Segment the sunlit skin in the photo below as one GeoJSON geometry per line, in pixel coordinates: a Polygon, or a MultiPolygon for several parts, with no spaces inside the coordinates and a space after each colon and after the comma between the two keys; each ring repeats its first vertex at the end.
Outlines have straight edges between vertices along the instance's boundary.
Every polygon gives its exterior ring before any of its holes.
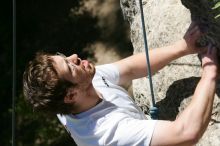
{"type": "MultiPolygon", "coordinates": [[[[68,80],[77,85],[75,88],[68,89],[68,93],[66,97],[64,97],[64,102],[69,103],[77,104],[78,106],[77,111],[73,110],[72,113],[79,113],[88,110],[96,105],[98,101],[102,98],[100,92],[96,91],[92,84],[92,80],[95,73],[95,66],[91,63],[86,60],[81,60],[76,53],[68,57],[64,57],[57,55],[52,56],[54,61],[54,65],[60,77],[66,80],[68,80]]],[[[192,25],[190,26],[189,31],[185,34],[184,39],[177,42],[173,45],[155,49],[149,51],[152,71],[155,72],[162,68],[166,65],[171,61],[187,54],[191,54],[197,51],[193,44],[197,38],[201,35],[198,26],[192,25]]],[[[142,53],[134,55],[119,61],[112,63],[119,69],[120,75],[119,85],[126,85],[128,81],[138,78],[146,76],[146,62],[145,53],[142,53]],[[133,66],[134,62],[142,62],[141,64],[139,63],[134,65],[133,66]]]]}
{"type": "Polygon", "coordinates": [[[93,64],[86,60],[82,60],[76,55],[78,54],[74,54],[70,56],[65,58],[66,57],[59,56],[57,55],[51,56],[54,62],[55,69],[57,70],[59,77],[72,82],[72,83],[77,85],[72,88],[68,89],[68,93],[67,94],[64,98],[64,102],[69,103],[71,103],[77,105],[77,110],[73,110],[72,113],[76,114],[87,110],[93,107],[99,102],[101,101],[101,94],[97,91],[95,89],[92,84],[92,80],[94,76],[95,72],[95,67],[93,64]]]}
{"type": "MultiPolygon", "coordinates": [[[[216,54],[216,48],[210,45],[204,48],[198,48],[195,44],[199,37],[203,35],[200,31],[199,27],[194,24],[191,24],[183,39],[174,43],[174,44],[160,48],[156,48],[149,51],[149,56],[152,73],[155,73],[172,61],[183,56],[196,53],[200,53],[202,56],[202,69],[203,71],[201,79],[198,84],[190,103],[185,109],[174,121],[169,121],[161,120],[157,121],[151,141],[151,145],[191,145],[196,144],[203,134],[207,127],[210,120],[213,102],[216,86],[216,81],[219,74],[218,72],[219,66],[216,54]]],[[[77,85],[72,88],[68,89],[68,93],[64,98],[64,102],[78,105],[77,110],[73,110],[72,113],[75,114],[86,111],[97,105],[102,97],[100,93],[96,91],[92,84],[92,80],[95,73],[95,69],[94,65],[85,60],[81,60],[75,53],[69,57],[51,56],[54,61],[54,65],[61,79],[66,79],[77,85]]],[[[132,80],[146,76],[147,72],[146,58],[145,53],[139,53],[113,63],[118,69],[120,77],[119,78],[119,85],[123,85],[132,80]]]]}
{"type": "Polygon", "coordinates": [[[74,54],[70,56],[65,58],[57,55],[53,56],[52,56],[54,61],[56,62],[55,65],[56,70],[57,70],[60,77],[73,82],[73,83],[81,85],[85,87],[86,88],[88,83],[89,84],[90,84],[95,73],[95,68],[93,64],[86,60],[82,60],[76,55],[78,54],[74,54]]]}

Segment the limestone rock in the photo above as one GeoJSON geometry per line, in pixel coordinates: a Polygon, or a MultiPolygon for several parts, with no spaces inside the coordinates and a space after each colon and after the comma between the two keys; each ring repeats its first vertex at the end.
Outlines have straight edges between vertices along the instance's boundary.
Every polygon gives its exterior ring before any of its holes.
{"type": "MultiPolygon", "coordinates": [[[[159,110],[159,119],[174,120],[179,112],[180,112],[188,105],[195,88],[200,78],[199,79],[201,73],[200,62],[197,55],[188,55],[172,62],[153,76],[153,83],[156,100],[156,104],[159,110]]],[[[189,0],[182,0],[184,5],[178,0],[143,0],[144,15],[149,48],[154,48],[168,45],[182,38],[188,27],[191,22],[191,18],[202,23],[203,18],[194,17],[194,11],[196,12],[195,16],[199,13],[194,9],[189,11],[190,6],[189,0]]],[[[125,17],[129,21],[131,30],[131,39],[134,49],[134,54],[140,52],[144,52],[144,46],[142,34],[141,21],[139,9],[139,0],[121,0],[121,6],[125,17]]],[[[213,109],[212,119],[207,130],[202,138],[197,145],[206,146],[208,145],[213,146],[220,146],[220,83],[218,86],[213,109]]],[[[133,81],[133,90],[135,101],[143,110],[146,114],[148,116],[151,103],[151,98],[148,78],[144,78],[133,81]]],[[[209,35],[217,46],[220,39],[219,34],[220,28],[218,24],[214,24],[217,26],[212,25],[218,33],[214,36],[212,32],[214,28],[210,29],[209,35]]],[[[199,7],[203,9],[204,2],[209,0],[191,0],[192,4],[199,2],[199,7]]]]}

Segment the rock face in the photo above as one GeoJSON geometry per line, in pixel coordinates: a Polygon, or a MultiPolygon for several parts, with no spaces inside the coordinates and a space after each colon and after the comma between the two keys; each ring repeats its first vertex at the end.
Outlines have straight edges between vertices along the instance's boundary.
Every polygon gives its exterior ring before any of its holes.
{"type": "MultiPolygon", "coordinates": [[[[212,44],[214,44],[220,49],[220,8],[220,0],[198,0],[200,1],[193,0],[195,1],[189,0],[181,0],[183,5],[189,9],[191,14],[191,19],[199,24],[200,27],[203,31],[203,29],[208,32],[207,33],[201,40],[204,45],[208,42],[212,42],[212,44]]],[[[219,49],[218,55],[220,59],[220,50],[219,49]]]]}
{"type": "MultiPolygon", "coordinates": [[[[178,0],[143,0],[144,15],[149,48],[154,48],[168,45],[182,38],[188,27],[191,22],[191,18],[201,24],[207,24],[204,18],[208,19],[202,15],[204,17],[195,17],[202,12],[210,9],[204,9],[203,11],[199,11],[195,9],[197,3],[200,8],[207,7],[206,0],[196,0],[198,1],[183,0],[183,4],[178,0]],[[194,9],[190,7],[194,5],[194,9]],[[190,11],[186,8],[192,9],[190,11]]],[[[200,62],[197,55],[188,55],[172,62],[153,76],[153,83],[156,100],[156,105],[159,110],[159,119],[174,120],[179,112],[181,112],[188,104],[198,82],[201,73],[200,62]]],[[[131,30],[131,39],[134,49],[134,54],[140,52],[144,52],[144,46],[142,34],[141,21],[139,9],[139,0],[121,0],[121,5],[125,18],[129,21],[131,30]]],[[[214,103],[211,121],[204,135],[197,145],[206,146],[220,146],[220,86],[219,82],[214,103]]],[[[149,82],[147,78],[144,78],[133,81],[133,91],[136,103],[143,109],[147,116],[149,115],[149,108],[151,104],[151,97],[150,93],[149,82]]],[[[211,25],[208,35],[208,39],[211,39],[217,46],[220,41],[219,32],[220,31],[218,23],[214,24],[216,25],[211,25]],[[214,29],[218,34],[213,33],[214,29]]],[[[208,14],[205,16],[211,17],[208,14]]],[[[218,22],[219,20],[213,20],[218,22]]]]}
{"type": "Polygon", "coordinates": [[[198,0],[200,1],[192,0],[181,0],[183,5],[189,9],[191,14],[191,19],[199,24],[202,28],[203,26],[208,27],[207,29],[208,33],[206,35],[204,39],[217,45],[218,48],[220,48],[220,28],[219,30],[220,24],[220,0],[198,0]]]}

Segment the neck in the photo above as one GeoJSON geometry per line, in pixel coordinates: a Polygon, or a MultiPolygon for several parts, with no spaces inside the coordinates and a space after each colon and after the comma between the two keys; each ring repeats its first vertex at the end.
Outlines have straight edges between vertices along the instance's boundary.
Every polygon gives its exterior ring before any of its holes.
{"type": "Polygon", "coordinates": [[[72,113],[76,114],[81,113],[86,111],[94,107],[102,101],[102,97],[101,93],[96,90],[95,89],[91,83],[91,87],[90,85],[86,90],[87,91],[81,91],[80,100],[78,102],[78,106],[77,111],[75,110],[76,111],[72,113]]]}

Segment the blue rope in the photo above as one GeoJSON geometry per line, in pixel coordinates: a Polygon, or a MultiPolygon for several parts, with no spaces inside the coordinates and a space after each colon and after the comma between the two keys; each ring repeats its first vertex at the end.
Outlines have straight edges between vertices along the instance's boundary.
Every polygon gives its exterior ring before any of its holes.
{"type": "Polygon", "coordinates": [[[152,107],[150,109],[150,115],[152,119],[158,119],[158,108],[156,107],[154,93],[153,88],[152,77],[150,64],[149,55],[148,49],[147,38],[145,26],[144,14],[143,13],[142,0],[139,0],[140,7],[141,17],[142,27],[144,40],[145,50],[146,57],[148,70],[146,71],[148,71],[149,81],[151,94],[152,100],[152,107]]]}

